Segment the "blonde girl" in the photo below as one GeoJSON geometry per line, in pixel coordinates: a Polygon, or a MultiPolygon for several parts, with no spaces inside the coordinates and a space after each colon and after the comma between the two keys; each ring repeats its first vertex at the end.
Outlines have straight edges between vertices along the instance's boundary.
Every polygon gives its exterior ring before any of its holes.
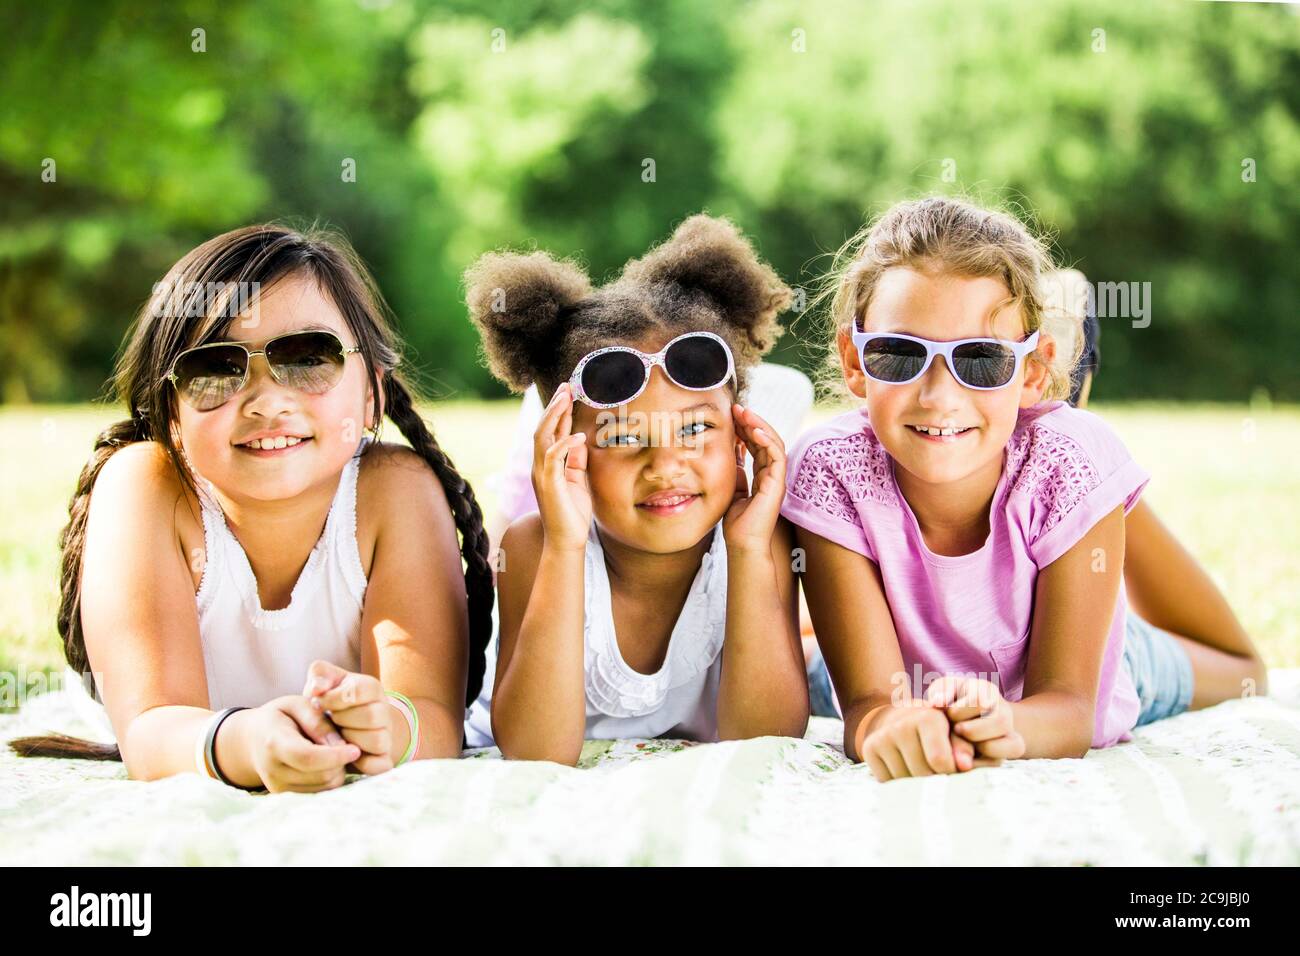
{"type": "Polygon", "coordinates": [[[1044,327],[1041,279],[1052,268],[1045,247],[1015,218],[958,200],[934,198],[897,204],[847,246],[832,278],[833,357],[848,388],[864,405],[804,434],[792,450],[784,515],[794,523],[808,559],[803,581],[822,653],[845,720],[845,752],[869,764],[879,780],[964,770],[1009,758],[1075,756],[1128,739],[1133,726],[1223,699],[1243,680],[1263,680],[1262,666],[1250,647],[1191,655],[1177,639],[1128,613],[1124,592],[1125,520],[1149,477],[1100,418],[1065,404],[1076,349],[1067,354],[1044,327]]]}

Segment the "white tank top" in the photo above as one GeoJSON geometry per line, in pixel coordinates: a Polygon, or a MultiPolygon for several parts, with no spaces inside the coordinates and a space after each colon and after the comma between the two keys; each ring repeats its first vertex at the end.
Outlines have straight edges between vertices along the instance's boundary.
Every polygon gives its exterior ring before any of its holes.
{"type": "MultiPolygon", "coordinates": [[[[672,632],[664,662],[654,674],[642,674],[625,663],[618,646],[612,613],[611,595],[604,553],[593,521],[585,549],[584,588],[584,682],[586,702],[585,739],[673,737],[701,741],[717,741],[716,708],[727,607],[727,555],[721,524],[715,526],[709,551],[705,555],[672,632]]],[[[490,645],[484,689],[472,707],[465,727],[469,747],[492,746],[490,707],[497,641],[490,645]]]]}
{"type": "Polygon", "coordinates": [[[210,709],[217,710],[232,706],[257,707],[276,697],[303,693],[309,665],[316,659],[329,660],[350,671],[360,672],[360,625],[367,582],[356,539],[356,486],[361,454],[370,437],[364,436],[358,450],[344,467],[322,532],[293,588],[290,603],[282,609],[266,610],[261,606],[255,576],[245,552],[230,529],[210,483],[194,472],[202,508],[206,561],[196,598],[210,709]]]}

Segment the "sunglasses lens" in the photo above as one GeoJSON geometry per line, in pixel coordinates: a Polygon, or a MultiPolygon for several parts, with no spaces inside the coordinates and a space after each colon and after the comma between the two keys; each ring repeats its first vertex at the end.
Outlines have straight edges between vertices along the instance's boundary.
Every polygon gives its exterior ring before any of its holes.
{"type": "Polygon", "coordinates": [[[311,394],[320,394],[333,388],[341,380],[345,358],[341,341],[329,332],[307,331],[279,337],[268,344],[266,357],[279,381],[286,386],[311,394]]]}
{"type": "Polygon", "coordinates": [[[612,351],[595,356],[584,366],[581,378],[582,388],[587,398],[596,403],[607,405],[621,404],[631,399],[641,387],[646,378],[645,367],[640,358],[630,352],[612,351]]]}
{"type": "Polygon", "coordinates": [[[1007,346],[994,342],[981,342],[960,345],[953,350],[953,370],[957,378],[968,386],[985,389],[1001,387],[1009,383],[1014,374],[1016,366],[1015,352],[1007,346]]]}
{"type": "Polygon", "coordinates": [[[204,411],[213,409],[225,403],[239,390],[247,370],[247,353],[240,347],[215,345],[194,350],[180,355],[173,370],[178,392],[185,401],[197,410],[204,411]]]}
{"type": "Polygon", "coordinates": [[[664,358],[666,371],[671,379],[680,386],[691,389],[706,390],[720,386],[727,379],[729,367],[727,350],[721,343],[711,338],[701,335],[680,339],[669,348],[664,358]]]}
{"type": "Polygon", "coordinates": [[[864,368],[868,375],[877,380],[892,383],[907,382],[917,377],[925,365],[927,352],[924,344],[892,336],[877,336],[864,343],[862,355],[864,368]]]}

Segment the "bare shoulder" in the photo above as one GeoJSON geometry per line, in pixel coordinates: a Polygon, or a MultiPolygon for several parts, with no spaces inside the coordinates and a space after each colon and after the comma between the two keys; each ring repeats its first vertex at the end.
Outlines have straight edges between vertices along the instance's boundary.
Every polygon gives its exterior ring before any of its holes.
{"type": "Polygon", "coordinates": [[[374,443],[362,454],[357,478],[356,523],[357,543],[364,571],[370,573],[377,543],[386,530],[393,530],[412,541],[424,541],[441,535],[455,549],[455,521],[446,493],[431,466],[416,452],[407,446],[390,443],[374,443]]]}
{"type": "Polygon", "coordinates": [[[428,462],[410,447],[394,443],[380,442],[372,445],[362,454],[358,478],[358,498],[366,497],[370,503],[378,505],[400,503],[403,495],[434,496],[445,508],[447,500],[441,484],[428,462]]]}
{"type": "Polygon", "coordinates": [[[171,520],[179,501],[193,495],[183,481],[166,449],[156,441],[140,441],[124,446],[112,454],[102,466],[94,484],[92,502],[100,510],[110,509],[116,513],[127,513],[134,519],[150,516],[171,520]]]}
{"type": "Polygon", "coordinates": [[[503,535],[497,555],[497,579],[499,588],[517,592],[530,590],[536,575],[544,543],[544,527],[539,512],[533,512],[522,516],[513,521],[503,535]]]}
{"type": "Polygon", "coordinates": [[[504,550],[507,546],[521,555],[529,555],[536,559],[540,554],[544,541],[544,529],[540,512],[531,512],[518,518],[511,523],[502,537],[501,545],[504,550]]]}
{"type": "MultiPolygon", "coordinates": [[[[164,447],[159,442],[143,441],[123,446],[111,455],[100,469],[91,493],[89,521],[91,527],[109,535],[128,534],[135,540],[150,542],[151,546],[183,556],[204,547],[201,507],[193,489],[183,480],[176,465],[164,447]]],[[[201,570],[193,570],[196,588],[201,570]]]]}

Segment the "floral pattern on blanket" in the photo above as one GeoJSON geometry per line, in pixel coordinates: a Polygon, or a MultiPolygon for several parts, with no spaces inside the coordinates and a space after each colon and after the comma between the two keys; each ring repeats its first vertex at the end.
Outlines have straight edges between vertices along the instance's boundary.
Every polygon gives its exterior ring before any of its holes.
{"type": "MultiPolygon", "coordinates": [[[[414,864],[418,863],[611,864],[1027,864],[1082,865],[1300,864],[1300,671],[1274,671],[1271,697],[1234,701],[1141,728],[1132,743],[1092,752],[1084,760],[1019,760],[995,769],[878,784],[867,769],[844,758],[839,721],[813,717],[805,739],[771,738],[708,745],[676,740],[587,741],[576,769],[547,763],[502,761],[494,748],[468,751],[460,761],[417,761],[378,778],[352,777],[346,787],[320,794],[247,794],[190,773],[151,783],[128,780],[121,763],[19,758],[5,747],[0,754],[0,864],[414,864]]],[[[0,739],[52,729],[72,733],[90,732],[56,693],[0,720],[0,739]]]]}

